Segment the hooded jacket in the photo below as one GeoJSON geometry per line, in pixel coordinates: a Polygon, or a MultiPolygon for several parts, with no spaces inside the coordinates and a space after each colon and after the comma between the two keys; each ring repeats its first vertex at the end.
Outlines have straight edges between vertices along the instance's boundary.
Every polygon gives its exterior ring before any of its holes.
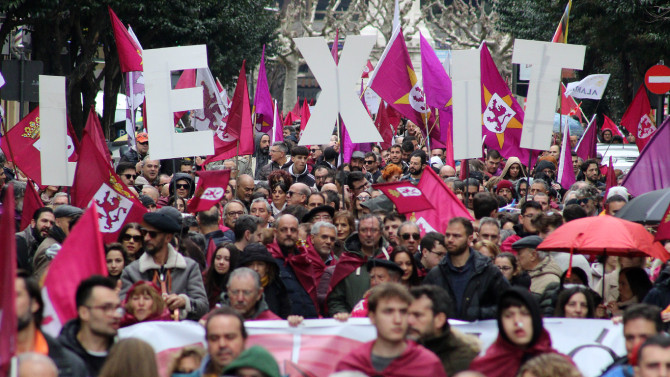
{"type": "Polygon", "coordinates": [[[252,165],[253,169],[252,176],[255,176],[258,171],[270,161],[270,157],[268,153],[263,152],[260,147],[260,142],[263,136],[268,136],[268,134],[262,132],[258,133],[254,136],[255,148],[252,160],[253,161],[252,165]]]}
{"type": "MultiPolygon", "coordinates": [[[[341,256],[333,271],[333,275],[330,281],[329,292],[327,295],[327,308],[330,316],[343,312],[350,313],[354,307],[363,297],[365,293],[370,287],[370,277],[368,272],[364,265],[367,263],[368,258],[361,250],[361,243],[357,232],[353,232],[345,241],[344,245],[345,251],[341,256]]],[[[389,253],[387,252],[384,238],[381,236],[377,249],[373,251],[372,257],[390,259],[389,253]]]]}
{"type": "MultiPolygon", "coordinates": [[[[476,358],[470,365],[470,369],[482,373],[488,377],[512,377],[516,376],[523,363],[533,357],[546,353],[559,353],[552,348],[550,335],[543,327],[541,312],[538,304],[528,291],[514,286],[501,294],[501,303],[504,298],[512,296],[524,303],[532,318],[533,335],[528,346],[524,348],[519,347],[511,342],[505,333],[502,322],[502,310],[498,309],[497,317],[499,334],[495,342],[489,347],[484,355],[476,358]]],[[[564,356],[571,362],[570,358],[564,356]]]]}
{"type": "Polygon", "coordinates": [[[519,158],[512,156],[513,157],[509,157],[500,175],[501,178],[504,179],[509,180],[514,183],[520,178],[527,177],[527,176],[524,165],[521,162],[519,158]],[[510,178],[505,176],[508,174],[510,167],[514,164],[518,164],[520,167],[519,178],[515,179],[510,178]]]}
{"type": "Polygon", "coordinates": [[[58,369],[58,377],[82,377],[86,376],[86,365],[81,358],[65,347],[56,339],[44,333],[41,333],[45,339],[48,347],[48,355],[55,363],[58,369]]]}
{"type": "Polygon", "coordinates": [[[362,345],[350,352],[339,361],[335,368],[335,372],[344,371],[358,371],[363,373],[368,376],[401,377],[436,377],[447,376],[438,357],[428,350],[412,341],[406,341],[407,345],[403,353],[392,361],[383,371],[377,371],[373,366],[371,361],[372,349],[375,343],[374,340],[362,345]]]}
{"type": "Polygon", "coordinates": [[[184,173],[176,173],[171,180],[169,186],[169,192],[170,196],[174,196],[175,185],[177,181],[181,180],[185,180],[189,182],[190,190],[188,196],[189,198],[192,197],[195,191],[195,184],[193,178],[190,174],[184,173]]]}
{"type": "Polygon", "coordinates": [[[309,173],[309,167],[310,166],[306,165],[304,170],[301,174],[296,174],[293,170],[295,164],[291,164],[286,170],[293,178],[295,183],[303,183],[309,187],[314,187],[316,182],[313,175],[309,173]]]}
{"type": "MultiPolygon", "coordinates": [[[[86,376],[97,376],[107,357],[106,355],[102,356],[97,356],[89,353],[78,341],[77,336],[81,326],[79,319],[75,318],[66,323],[57,339],[61,345],[74,353],[83,361],[86,366],[87,371],[86,376]]],[[[110,349],[114,342],[110,342],[110,349]]]]}
{"type": "MultiPolygon", "coordinates": [[[[468,263],[472,263],[472,269],[471,276],[465,287],[461,303],[460,313],[452,313],[447,317],[451,318],[469,321],[496,318],[498,295],[510,286],[500,271],[488,258],[471,248],[468,263]]],[[[445,257],[437,266],[430,271],[424,280],[423,284],[433,284],[445,288],[451,298],[451,308],[455,308],[455,292],[450,282],[449,276],[453,267],[450,257],[445,257]]]]}

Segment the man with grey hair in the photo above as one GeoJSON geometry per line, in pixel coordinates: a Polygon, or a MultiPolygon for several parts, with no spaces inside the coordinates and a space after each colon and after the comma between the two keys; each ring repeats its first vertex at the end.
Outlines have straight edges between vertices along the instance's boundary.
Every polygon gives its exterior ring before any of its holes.
{"type": "Polygon", "coordinates": [[[159,160],[154,160],[148,155],[142,160],[141,167],[141,175],[152,185],[156,184],[161,165],[159,160]]]}
{"type": "Polygon", "coordinates": [[[234,229],[236,221],[240,216],[248,214],[247,210],[243,203],[239,200],[233,199],[226,204],[223,209],[224,223],[225,226],[231,229],[234,229]]]}
{"type": "Polygon", "coordinates": [[[400,226],[397,232],[399,245],[407,248],[409,252],[413,255],[417,252],[419,248],[419,244],[421,239],[420,230],[418,226],[415,222],[411,221],[404,221],[400,226]]]}
{"type": "Polygon", "coordinates": [[[598,190],[593,186],[586,186],[588,187],[577,190],[576,195],[577,202],[586,212],[588,216],[597,216],[599,212],[598,203],[597,204],[598,190]]]}
{"type": "Polygon", "coordinates": [[[520,239],[512,244],[512,248],[518,253],[518,258],[519,266],[530,275],[531,279],[530,291],[538,298],[545,290],[548,285],[552,283],[560,283],[560,277],[563,272],[553,259],[544,252],[536,250],[538,246],[543,240],[540,236],[532,235],[520,239]]]}
{"type": "MultiPolygon", "coordinates": [[[[228,305],[236,311],[246,320],[277,320],[282,319],[270,310],[264,298],[259,274],[255,271],[247,267],[240,267],[232,270],[226,287],[226,291],[223,295],[222,300],[224,305],[228,305]]],[[[250,244],[249,247],[263,247],[259,244],[250,244]]]]}
{"type": "Polygon", "coordinates": [[[51,199],[49,205],[51,207],[55,209],[59,206],[63,205],[67,205],[70,204],[70,197],[67,193],[63,192],[57,192],[51,199]]]}
{"type": "Polygon", "coordinates": [[[500,226],[498,220],[491,217],[484,217],[480,219],[479,230],[477,233],[477,240],[487,240],[492,242],[500,246],[501,241],[500,232],[500,226]]]}
{"type": "Polygon", "coordinates": [[[548,194],[544,192],[537,192],[533,197],[533,201],[540,203],[543,212],[546,213],[552,210],[551,206],[550,205],[550,198],[548,194]]]}
{"type": "Polygon", "coordinates": [[[545,180],[539,179],[534,179],[529,189],[529,190],[528,194],[533,196],[540,192],[543,193],[548,194],[549,192],[549,185],[545,180]]]}
{"type": "Polygon", "coordinates": [[[141,194],[149,197],[157,203],[160,198],[160,194],[157,188],[153,186],[149,185],[144,185],[141,191],[141,194]]]}
{"type": "Polygon", "coordinates": [[[290,162],[287,157],[288,149],[287,145],[283,142],[275,142],[270,148],[270,163],[264,166],[257,170],[255,178],[257,180],[267,181],[269,175],[272,171],[284,169],[288,168],[290,166],[290,162]]]}
{"type": "Polygon", "coordinates": [[[261,228],[265,228],[269,227],[269,224],[273,221],[272,216],[272,209],[270,203],[266,199],[262,198],[257,198],[252,201],[250,208],[250,214],[260,219],[261,221],[261,228]]]}
{"type": "Polygon", "coordinates": [[[18,356],[18,377],[58,377],[58,368],[51,358],[45,355],[35,352],[26,352],[28,353],[23,353],[18,356]]]}
{"type": "Polygon", "coordinates": [[[310,236],[311,242],[322,261],[326,266],[332,264],[337,260],[333,252],[334,245],[337,238],[337,228],[331,223],[324,221],[318,221],[311,227],[310,236]]]}

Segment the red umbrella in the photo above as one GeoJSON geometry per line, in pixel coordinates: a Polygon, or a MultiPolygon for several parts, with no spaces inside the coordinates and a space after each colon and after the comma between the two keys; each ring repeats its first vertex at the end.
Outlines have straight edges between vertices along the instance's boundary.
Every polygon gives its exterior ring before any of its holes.
{"type": "Polygon", "coordinates": [[[665,262],[670,256],[663,246],[658,242],[654,242],[654,237],[642,225],[615,217],[604,215],[573,220],[561,226],[552,233],[538,246],[537,250],[566,252],[584,254],[636,257],[637,256],[657,258],[665,262]]]}

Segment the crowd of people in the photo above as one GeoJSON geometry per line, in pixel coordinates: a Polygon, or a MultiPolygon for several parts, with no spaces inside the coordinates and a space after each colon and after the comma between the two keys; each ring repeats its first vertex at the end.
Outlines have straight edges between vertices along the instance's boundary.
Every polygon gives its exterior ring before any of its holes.
{"type": "MultiPolygon", "coordinates": [[[[592,259],[581,255],[537,250],[540,242],[565,223],[589,216],[612,216],[631,199],[622,185],[604,189],[606,169],[600,158],[583,161],[572,152],[576,184],[563,188],[557,181],[560,139],[531,166],[515,157],[503,158],[497,150],[488,150],[484,158],[448,165],[444,148],[428,149],[419,129],[408,122],[387,150],[371,144],[367,151],[356,150],[344,164],[336,134],[328,145],[299,146],[299,133],[291,126],[284,127],[284,140],[271,143],[269,134],[257,133],[255,154],[203,165],[203,156],[172,161],[151,159],[147,133],[138,133],[136,149],[127,150],[115,164],[116,174],[147,209],[141,223],[125,223],[116,242],[105,244],[108,274],[83,280],[74,294],[78,316],[65,324],[56,339],[40,330],[44,308],[39,283],[85,209],[71,206],[67,188],[49,186],[39,192],[45,206],[35,211],[27,228],[19,229],[22,202],[27,182],[3,155],[0,184],[13,187],[17,206],[17,295],[19,376],[158,376],[158,368],[152,347],[140,339],[116,340],[118,328],[149,321],[198,321],[205,327],[207,348],[187,347],[176,353],[168,368],[168,376],[280,376],[277,360],[263,346],[246,347],[246,320],[287,320],[291,326],[300,326],[305,319],[368,317],[377,331],[376,339],[352,350],[335,365],[336,375],[431,376],[581,376],[571,358],[556,351],[543,324],[543,317],[610,319],[622,322],[627,354],[603,372],[605,376],[654,376],[654,369],[670,366],[670,339],[663,335],[668,323],[670,268],[650,258],[609,256],[592,259]],[[401,214],[374,184],[404,180],[416,185],[428,169],[433,169],[472,216],[450,218],[446,229],[428,232],[408,214],[401,214]],[[231,170],[231,176],[220,203],[205,211],[190,214],[186,207],[196,193],[197,170],[231,170]],[[497,319],[499,337],[484,353],[478,338],[450,327],[448,319],[471,321],[497,319]]],[[[615,170],[619,183],[625,173],[615,170]]]]}

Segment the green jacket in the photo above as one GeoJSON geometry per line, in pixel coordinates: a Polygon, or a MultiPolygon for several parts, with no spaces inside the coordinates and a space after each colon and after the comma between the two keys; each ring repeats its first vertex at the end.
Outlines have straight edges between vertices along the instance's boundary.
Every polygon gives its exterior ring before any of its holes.
{"type": "Polygon", "coordinates": [[[223,370],[223,374],[226,375],[234,373],[238,368],[252,368],[257,370],[269,377],[280,377],[279,367],[273,356],[263,347],[256,345],[245,350],[223,370]]]}
{"type": "MultiPolygon", "coordinates": [[[[342,312],[351,313],[353,308],[363,297],[365,293],[370,287],[370,277],[365,265],[368,259],[362,252],[358,233],[352,233],[345,241],[344,246],[345,252],[340,259],[333,274],[333,279],[337,278],[338,274],[343,273],[337,269],[345,268],[348,274],[333,286],[331,291],[327,298],[328,311],[330,316],[342,312]],[[352,266],[346,262],[357,259],[362,261],[360,267],[353,269],[344,265],[352,266]]],[[[377,248],[374,252],[372,257],[376,257],[383,252],[387,260],[389,257],[384,238],[382,237],[377,248]]]]}
{"type": "Polygon", "coordinates": [[[471,362],[479,353],[481,349],[478,338],[468,334],[465,334],[451,327],[450,330],[441,335],[420,341],[419,343],[435,354],[441,361],[447,375],[451,376],[457,373],[468,369],[471,362]]]}

